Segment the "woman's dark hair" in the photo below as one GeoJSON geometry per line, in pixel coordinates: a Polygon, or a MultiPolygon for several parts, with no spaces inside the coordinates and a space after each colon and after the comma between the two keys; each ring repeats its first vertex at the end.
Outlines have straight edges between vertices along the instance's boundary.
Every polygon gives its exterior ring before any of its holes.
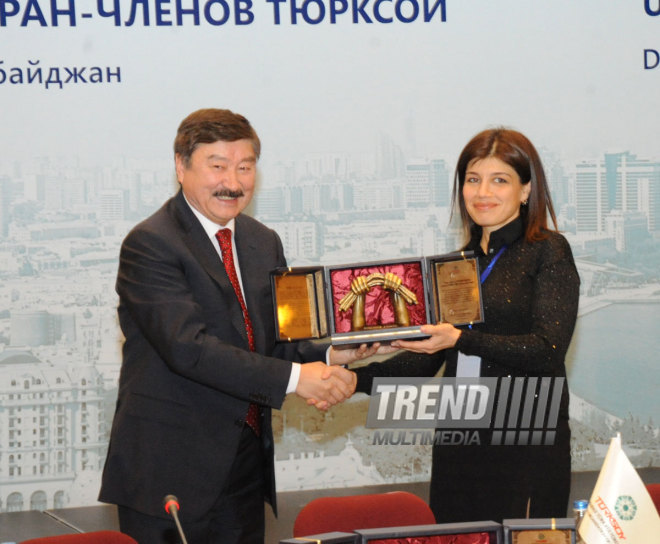
{"type": "Polygon", "coordinates": [[[523,221],[525,238],[529,241],[534,241],[544,239],[548,230],[548,214],[551,219],[555,230],[557,230],[557,222],[546,178],[539,155],[532,143],[522,134],[514,130],[503,128],[495,128],[482,131],[471,139],[461,153],[457,162],[452,197],[452,218],[457,207],[459,209],[466,239],[475,225],[467,211],[463,196],[463,187],[468,166],[475,161],[491,157],[497,158],[512,167],[519,176],[523,185],[532,183],[527,205],[521,205],[521,217],[523,221]]]}

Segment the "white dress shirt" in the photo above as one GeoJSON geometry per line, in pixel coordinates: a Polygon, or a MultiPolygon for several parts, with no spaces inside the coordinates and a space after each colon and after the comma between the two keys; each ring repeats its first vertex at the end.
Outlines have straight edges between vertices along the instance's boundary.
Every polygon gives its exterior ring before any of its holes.
{"type": "MultiPolygon", "coordinates": [[[[241,289],[244,295],[242,282],[240,265],[237,254],[234,234],[235,224],[235,220],[231,219],[225,226],[218,225],[199,212],[196,208],[193,207],[187,199],[185,199],[194,214],[200,222],[204,230],[211,241],[218,254],[222,261],[222,253],[216,235],[219,229],[228,228],[232,231],[232,249],[236,271],[241,289]]],[[[292,362],[292,369],[286,392],[287,394],[295,392],[299,381],[301,369],[300,363],[292,362]]]]}

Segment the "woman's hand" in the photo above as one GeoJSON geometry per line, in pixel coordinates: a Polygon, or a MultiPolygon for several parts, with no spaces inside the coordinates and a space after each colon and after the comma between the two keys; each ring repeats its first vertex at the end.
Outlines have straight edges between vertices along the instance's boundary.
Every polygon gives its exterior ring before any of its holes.
{"type": "Polygon", "coordinates": [[[399,348],[418,353],[432,354],[445,349],[454,347],[462,331],[452,325],[447,323],[440,323],[436,325],[424,325],[420,328],[422,333],[431,335],[430,338],[419,340],[397,340],[392,342],[391,346],[394,348],[399,348]]]}

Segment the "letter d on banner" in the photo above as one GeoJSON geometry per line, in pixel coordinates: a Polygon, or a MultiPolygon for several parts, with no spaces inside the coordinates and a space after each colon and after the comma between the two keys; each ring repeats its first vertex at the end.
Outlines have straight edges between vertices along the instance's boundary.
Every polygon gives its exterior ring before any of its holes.
{"type": "Polygon", "coordinates": [[[660,63],[660,54],[657,50],[653,49],[644,49],[644,69],[648,70],[656,68],[660,63]]]}

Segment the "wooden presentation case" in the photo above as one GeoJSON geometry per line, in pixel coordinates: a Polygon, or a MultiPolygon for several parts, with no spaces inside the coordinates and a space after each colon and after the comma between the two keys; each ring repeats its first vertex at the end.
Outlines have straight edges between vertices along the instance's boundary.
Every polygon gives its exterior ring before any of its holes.
{"type": "Polygon", "coordinates": [[[331,533],[326,533],[282,540],[281,540],[279,544],[308,544],[312,543],[321,544],[359,544],[358,535],[353,533],[337,532],[329,532],[331,533]]]}
{"type": "Polygon", "coordinates": [[[354,531],[360,536],[359,544],[393,544],[403,542],[410,538],[416,544],[503,544],[502,535],[502,526],[498,523],[491,521],[454,523],[383,528],[363,529],[354,531]]]}
{"type": "Polygon", "coordinates": [[[444,321],[458,326],[484,321],[480,286],[478,261],[471,252],[458,252],[434,257],[370,262],[335,266],[293,267],[277,269],[271,272],[271,283],[274,299],[277,340],[292,341],[330,337],[333,345],[340,347],[349,347],[365,343],[387,343],[397,339],[416,339],[428,337],[419,330],[423,324],[444,321]]]}
{"type": "Polygon", "coordinates": [[[504,544],[576,544],[576,526],[574,518],[540,518],[538,519],[506,519],[502,521],[504,540],[504,544]]]}

